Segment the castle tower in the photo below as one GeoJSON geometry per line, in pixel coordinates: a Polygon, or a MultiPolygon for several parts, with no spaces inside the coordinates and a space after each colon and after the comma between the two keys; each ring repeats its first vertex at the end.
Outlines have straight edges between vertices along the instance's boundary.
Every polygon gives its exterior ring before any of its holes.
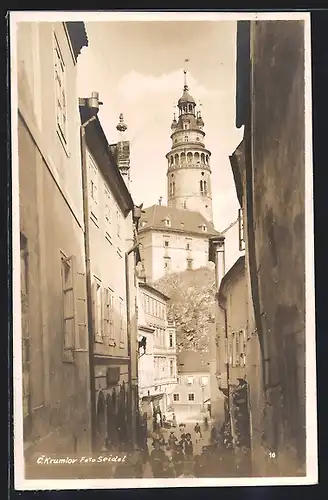
{"type": "Polygon", "coordinates": [[[126,140],[125,133],[127,129],[127,125],[125,124],[122,112],[119,116],[119,122],[116,128],[118,130],[119,134],[117,145],[117,160],[118,166],[128,188],[130,190],[130,144],[128,140],[126,140]]]}
{"type": "Polygon", "coordinates": [[[168,202],[168,207],[182,208],[200,212],[209,222],[213,222],[212,207],[211,180],[210,160],[211,152],[205,148],[204,140],[205,134],[203,130],[204,123],[200,111],[196,111],[196,102],[190,94],[186,78],[186,70],[184,70],[184,85],[183,94],[178,103],[178,117],[177,119],[175,113],[171,127],[172,132],[171,136],[172,144],[171,149],[166,155],[168,162],[167,178],[168,202]]]}

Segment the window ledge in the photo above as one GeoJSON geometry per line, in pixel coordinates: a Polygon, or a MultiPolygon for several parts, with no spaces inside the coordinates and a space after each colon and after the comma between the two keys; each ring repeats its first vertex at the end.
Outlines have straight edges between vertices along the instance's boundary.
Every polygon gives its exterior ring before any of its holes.
{"type": "Polygon", "coordinates": [[[67,144],[63,138],[61,133],[57,126],[56,132],[57,130],[57,135],[64,150],[67,157],[67,158],[71,158],[71,154],[68,149],[67,146],[67,144]]]}
{"type": "Polygon", "coordinates": [[[105,235],[105,239],[112,245],[113,245],[112,240],[110,235],[106,230],[105,235]]]}
{"type": "Polygon", "coordinates": [[[90,218],[97,228],[99,229],[99,223],[97,218],[91,211],[90,214],[90,218]]]}

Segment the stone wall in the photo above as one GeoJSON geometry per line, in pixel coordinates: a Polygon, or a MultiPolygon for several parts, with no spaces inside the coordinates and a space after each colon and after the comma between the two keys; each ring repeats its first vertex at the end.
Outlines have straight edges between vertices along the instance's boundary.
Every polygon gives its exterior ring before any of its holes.
{"type": "Polygon", "coordinates": [[[277,475],[294,475],[305,472],[305,289],[305,210],[304,83],[304,30],[302,21],[263,21],[253,24],[253,81],[251,111],[252,117],[251,134],[245,137],[252,145],[252,153],[248,157],[246,147],[246,162],[250,161],[245,189],[252,190],[252,207],[248,207],[248,214],[251,218],[248,237],[249,260],[254,262],[251,268],[251,278],[255,311],[263,364],[262,371],[265,402],[263,417],[263,446],[276,456],[268,472],[277,475]],[[259,293],[254,295],[255,287],[259,293]]]}

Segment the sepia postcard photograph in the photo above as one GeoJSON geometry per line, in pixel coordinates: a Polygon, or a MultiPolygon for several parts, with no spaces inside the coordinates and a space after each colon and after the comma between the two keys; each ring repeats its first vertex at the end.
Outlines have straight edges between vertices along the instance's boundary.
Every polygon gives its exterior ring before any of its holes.
{"type": "Polygon", "coordinates": [[[198,12],[10,11],[10,47],[12,178],[14,466],[15,490],[38,490],[313,484],[318,482],[316,390],[311,77],[311,47],[310,14],[302,12],[258,13],[198,12]]]}

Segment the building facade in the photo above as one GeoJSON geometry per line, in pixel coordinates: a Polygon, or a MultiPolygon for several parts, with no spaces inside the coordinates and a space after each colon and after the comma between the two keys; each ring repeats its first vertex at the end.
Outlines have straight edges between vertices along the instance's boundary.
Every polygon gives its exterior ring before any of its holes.
{"type": "Polygon", "coordinates": [[[218,234],[211,223],[207,221],[200,213],[189,210],[172,208],[162,205],[155,205],[144,210],[142,215],[139,233],[141,245],[141,255],[146,281],[153,282],[170,273],[196,269],[209,266],[208,253],[209,238],[213,235],[218,234]]]}
{"type": "Polygon", "coordinates": [[[178,384],[175,386],[173,394],[173,409],[179,421],[179,415],[187,413],[196,416],[203,412],[205,416],[209,410],[211,413],[210,369],[208,353],[203,353],[195,351],[183,351],[178,354],[178,384]]]}
{"type": "Polygon", "coordinates": [[[213,225],[210,158],[211,152],[205,148],[204,139],[205,133],[203,129],[204,123],[200,111],[196,111],[196,104],[185,81],[183,93],[177,104],[179,112],[178,120],[174,117],[171,127],[172,132],[171,137],[172,143],[171,148],[166,157],[168,162],[167,179],[167,206],[162,204],[161,198],[158,204],[145,209],[141,219],[140,230],[141,249],[144,271],[147,281],[154,282],[168,273],[180,272],[208,266],[208,242],[210,237],[218,234],[213,225]]]}
{"type": "Polygon", "coordinates": [[[24,429],[24,446],[26,459],[33,453],[71,453],[91,450],[91,431],[88,327],[86,300],[84,232],[78,102],[76,91],[77,63],[80,50],[88,44],[84,23],[23,22],[17,24],[18,139],[20,226],[22,345],[22,380],[24,429]]]}
{"type": "MultiPolygon", "coordinates": [[[[98,450],[106,445],[110,449],[116,449],[120,446],[129,446],[136,439],[132,430],[137,428],[137,414],[132,409],[133,400],[137,395],[137,302],[136,255],[132,250],[136,241],[134,219],[134,204],[127,186],[120,171],[116,156],[113,152],[115,145],[110,147],[99,120],[94,114],[94,108],[88,99],[80,99],[80,116],[85,135],[82,139],[85,179],[86,202],[87,250],[89,267],[87,275],[90,292],[90,315],[92,347],[91,372],[92,410],[94,417],[94,448],[98,450]]],[[[91,103],[96,98],[93,94],[91,103]]],[[[116,147],[120,149],[119,142],[116,147]]]]}
{"type": "Polygon", "coordinates": [[[244,126],[244,139],[231,158],[237,193],[243,215],[246,272],[248,287],[248,302],[251,306],[250,317],[254,317],[255,327],[246,358],[260,354],[260,362],[250,373],[250,403],[252,418],[252,452],[253,474],[265,476],[294,476],[305,474],[305,444],[306,440],[305,421],[305,141],[304,66],[304,25],[302,21],[274,22],[239,22],[237,33],[237,127],[244,126]],[[286,53],[290,54],[286,67],[286,53]]]}
{"type": "Polygon", "coordinates": [[[147,430],[153,430],[157,412],[163,421],[163,417],[172,411],[172,393],[177,381],[177,356],[175,327],[173,322],[169,321],[167,314],[167,305],[169,298],[145,282],[139,281],[139,300],[138,313],[139,345],[143,346],[139,351],[139,394],[141,410],[143,416],[147,415],[147,430]]]}

